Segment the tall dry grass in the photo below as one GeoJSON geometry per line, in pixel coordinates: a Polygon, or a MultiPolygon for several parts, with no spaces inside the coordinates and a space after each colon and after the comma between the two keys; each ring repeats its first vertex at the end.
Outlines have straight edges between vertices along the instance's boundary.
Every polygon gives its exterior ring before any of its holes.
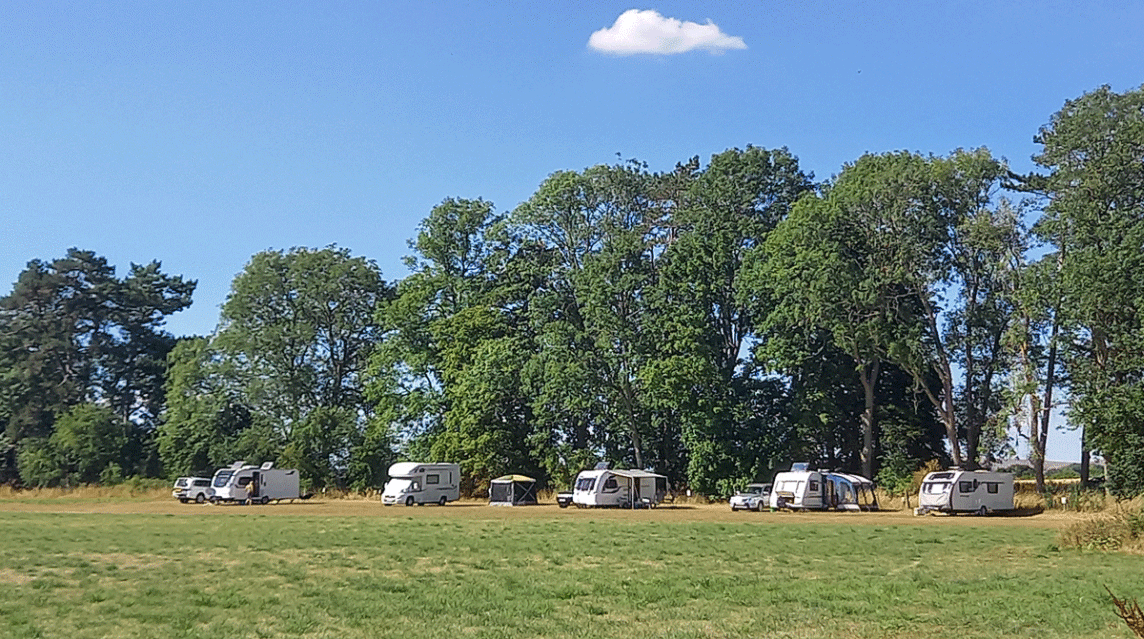
{"type": "Polygon", "coordinates": [[[7,500],[118,499],[147,499],[170,498],[172,488],[169,481],[160,479],[132,479],[115,485],[83,485],[75,487],[62,487],[17,489],[7,485],[0,485],[0,499],[7,500]]]}
{"type": "Polygon", "coordinates": [[[1066,526],[1058,536],[1058,542],[1061,547],[1095,550],[1115,550],[1129,552],[1135,554],[1144,554],[1144,496],[1133,499],[1116,502],[1101,512],[1087,512],[1084,517],[1080,518],[1066,526]]]}

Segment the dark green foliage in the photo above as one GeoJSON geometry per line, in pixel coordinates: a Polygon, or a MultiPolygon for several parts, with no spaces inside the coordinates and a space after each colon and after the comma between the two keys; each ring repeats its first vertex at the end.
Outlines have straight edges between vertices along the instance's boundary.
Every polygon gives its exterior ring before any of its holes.
{"type": "MultiPolygon", "coordinates": [[[[116,453],[115,462],[124,473],[156,473],[151,434],[163,405],[166,357],[176,340],[162,329],[166,317],[190,305],[195,282],[161,273],[158,261],[145,265],[132,264],[129,273],[122,279],[115,276],[115,268],[94,253],[72,248],[66,257],[48,262],[33,260],[21,274],[11,293],[0,301],[0,417],[11,451],[19,449],[24,438],[50,439],[57,430],[57,420],[71,409],[91,402],[106,408],[124,429],[130,445],[116,453]]],[[[15,479],[14,457],[9,451],[0,479],[15,479]]],[[[59,475],[75,477],[75,469],[61,466],[59,475]]],[[[99,477],[86,469],[78,474],[91,482],[99,477]]],[[[40,457],[39,453],[30,452],[25,457],[40,457]]]]}
{"type": "Polygon", "coordinates": [[[1144,493],[1144,456],[1139,453],[1144,431],[1144,277],[1144,111],[1144,87],[1118,94],[1106,86],[1067,102],[1035,138],[1044,148],[1034,159],[1050,173],[1028,180],[1049,197],[1049,204],[1036,230],[1058,249],[1060,288],[1065,302],[1061,309],[1065,354],[1072,395],[1070,419],[1086,428],[1086,438],[1110,460],[1109,481],[1121,493],[1144,493]]]}

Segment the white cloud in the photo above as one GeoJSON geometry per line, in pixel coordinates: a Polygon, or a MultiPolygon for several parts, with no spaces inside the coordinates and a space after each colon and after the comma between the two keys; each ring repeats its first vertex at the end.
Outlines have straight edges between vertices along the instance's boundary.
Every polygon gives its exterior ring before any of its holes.
{"type": "Polygon", "coordinates": [[[701,48],[715,54],[730,49],[743,49],[747,48],[742,38],[725,34],[710,20],[703,24],[664,17],[655,10],[641,10],[631,9],[621,14],[612,26],[592,33],[588,43],[588,47],[602,52],[621,55],[646,54],[676,54],[701,48]]]}

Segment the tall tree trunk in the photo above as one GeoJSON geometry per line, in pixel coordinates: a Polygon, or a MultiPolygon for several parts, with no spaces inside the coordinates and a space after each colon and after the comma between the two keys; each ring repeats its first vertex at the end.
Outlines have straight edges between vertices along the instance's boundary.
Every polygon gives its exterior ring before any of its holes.
{"type": "Polygon", "coordinates": [[[880,361],[876,360],[872,363],[863,365],[859,375],[864,392],[864,410],[860,418],[862,430],[862,447],[860,455],[862,467],[862,475],[868,478],[873,478],[874,454],[874,429],[876,421],[875,389],[880,370],[880,361]]]}
{"type": "MultiPolygon", "coordinates": [[[[1039,493],[1045,493],[1045,458],[1052,407],[1053,390],[1055,385],[1055,371],[1057,356],[1057,346],[1058,326],[1055,310],[1050,336],[1050,348],[1046,366],[1046,379],[1039,423],[1034,438],[1034,449],[1033,459],[1036,476],[1036,488],[1039,493]]],[[[1082,475],[1082,485],[1088,480],[1082,475]]]]}

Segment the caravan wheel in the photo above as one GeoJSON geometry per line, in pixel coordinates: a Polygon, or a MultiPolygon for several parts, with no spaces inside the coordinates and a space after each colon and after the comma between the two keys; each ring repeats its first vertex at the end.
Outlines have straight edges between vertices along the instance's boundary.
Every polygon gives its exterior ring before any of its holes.
{"type": "Polygon", "coordinates": [[[414,505],[415,501],[413,496],[409,496],[405,501],[405,506],[410,506],[414,505]]]}
{"type": "Polygon", "coordinates": [[[441,496],[443,497],[440,497],[439,502],[438,502],[440,506],[445,506],[447,502],[447,500],[445,496],[441,496]]]}
{"type": "Polygon", "coordinates": [[[987,516],[988,514],[988,509],[983,505],[977,510],[976,514],[979,516],[987,516]]]}
{"type": "Polygon", "coordinates": [[[266,505],[269,503],[270,499],[269,497],[265,495],[261,497],[260,504],[262,505],[266,505]]]}

